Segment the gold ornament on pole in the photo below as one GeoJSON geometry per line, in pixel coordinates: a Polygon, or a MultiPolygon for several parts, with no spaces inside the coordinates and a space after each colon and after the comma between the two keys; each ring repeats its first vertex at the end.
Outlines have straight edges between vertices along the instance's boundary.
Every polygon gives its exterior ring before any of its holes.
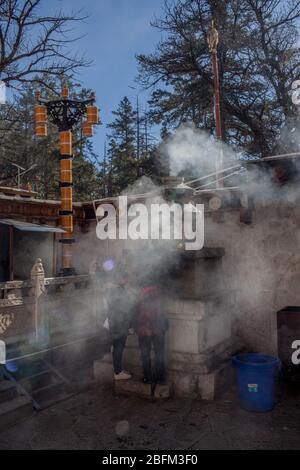
{"type": "Polygon", "coordinates": [[[219,35],[218,31],[215,26],[214,21],[213,19],[212,21],[211,28],[209,32],[208,31],[207,40],[210,54],[211,53],[217,53],[217,49],[219,42],[219,35]]]}

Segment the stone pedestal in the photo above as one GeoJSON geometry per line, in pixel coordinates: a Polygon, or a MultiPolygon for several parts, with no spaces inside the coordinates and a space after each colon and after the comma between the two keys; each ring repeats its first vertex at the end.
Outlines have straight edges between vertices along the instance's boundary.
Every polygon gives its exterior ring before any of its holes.
{"type": "MultiPolygon", "coordinates": [[[[199,252],[186,252],[182,253],[181,269],[175,279],[169,279],[168,283],[172,285],[171,295],[163,299],[165,312],[169,320],[169,330],[166,336],[166,350],[167,380],[172,395],[179,396],[212,400],[221,392],[227,389],[233,378],[230,357],[237,347],[232,339],[232,321],[235,303],[235,294],[226,287],[226,274],[222,270],[222,258],[224,250],[216,248],[205,248],[199,252]]],[[[135,377],[142,378],[141,359],[136,336],[129,336],[124,356],[124,367],[133,373],[135,377]]],[[[100,381],[112,380],[112,366],[110,357],[105,357],[95,365],[95,375],[100,381]]]]}
{"type": "MultiPolygon", "coordinates": [[[[165,308],[169,319],[170,327],[166,337],[166,359],[168,375],[168,384],[172,395],[183,397],[199,398],[211,400],[228,387],[232,380],[232,371],[230,361],[231,354],[234,349],[231,334],[230,295],[226,298],[208,302],[189,300],[165,300],[165,308]]],[[[136,336],[129,336],[124,354],[124,367],[132,373],[136,379],[142,379],[142,371],[140,353],[136,336]]],[[[95,362],[94,367],[95,378],[103,384],[112,383],[113,379],[113,374],[111,354],[107,354],[102,359],[95,362]]]]}
{"type": "Polygon", "coordinates": [[[181,253],[180,260],[181,275],[176,282],[176,290],[179,294],[179,298],[190,299],[202,299],[206,296],[210,296],[214,297],[215,293],[226,289],[226,277],[223,276],[222,265],[222,258],[224,255],[224,249],[220,248],[211,248],[205,247],[199,251],[185,251],[181,253]]]}

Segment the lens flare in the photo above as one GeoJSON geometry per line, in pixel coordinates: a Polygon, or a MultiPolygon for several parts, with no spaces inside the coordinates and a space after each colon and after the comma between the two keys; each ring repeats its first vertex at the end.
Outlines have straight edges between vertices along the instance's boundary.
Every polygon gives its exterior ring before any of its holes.
{"type": "Polygon", "coordinates": [[[17,366],[16,362],[12,361],[8,361],[5,365],[5,367],[9,373],[10,372],[13,373],[17,371],[18,369],[18,364],[17,366]]]}
{"type": "Polygon", "coordinates": [[[108,272],[113,270],[115,266],[115,264],[113,260],[111,259],[107,260],[102,264],[102,266],[104,270],[104,271],[108,272]]]}

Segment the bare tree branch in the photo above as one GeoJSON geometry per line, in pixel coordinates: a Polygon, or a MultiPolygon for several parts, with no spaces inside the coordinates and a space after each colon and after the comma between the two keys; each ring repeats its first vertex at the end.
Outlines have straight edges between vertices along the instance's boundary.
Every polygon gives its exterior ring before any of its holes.
{"type": "Polygon", "coordinates": [[[79,12],[68,15],[59,12],[54,16],[42,16],[39,12],[42,0],[1,0],[0,5],[0,79],[10,86],[18,87],[18,83],[36,81],[38,74],[46,74],[54,76],[70,75],[79,68],[87,66],[91,63],[84,57],[73,52],[70,46],[78,38],[70,37],[72,23],[85,20],[86,16],[79,12]]]}

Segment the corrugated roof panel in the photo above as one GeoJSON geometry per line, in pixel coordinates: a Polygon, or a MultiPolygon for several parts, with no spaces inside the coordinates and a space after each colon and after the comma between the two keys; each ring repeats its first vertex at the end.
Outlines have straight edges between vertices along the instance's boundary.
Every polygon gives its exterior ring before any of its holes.
{"type": "Polygon", "coordinates": [[[7,225],[12,226],[16,229],[22,231],[38,232],[59,233],[64,233],[65,231],[60,228],[56,227],[51,227],[53,226],[35,224],[24,221],[20,221],[12,219],[0,219],[0,225],[7,225]]]}

